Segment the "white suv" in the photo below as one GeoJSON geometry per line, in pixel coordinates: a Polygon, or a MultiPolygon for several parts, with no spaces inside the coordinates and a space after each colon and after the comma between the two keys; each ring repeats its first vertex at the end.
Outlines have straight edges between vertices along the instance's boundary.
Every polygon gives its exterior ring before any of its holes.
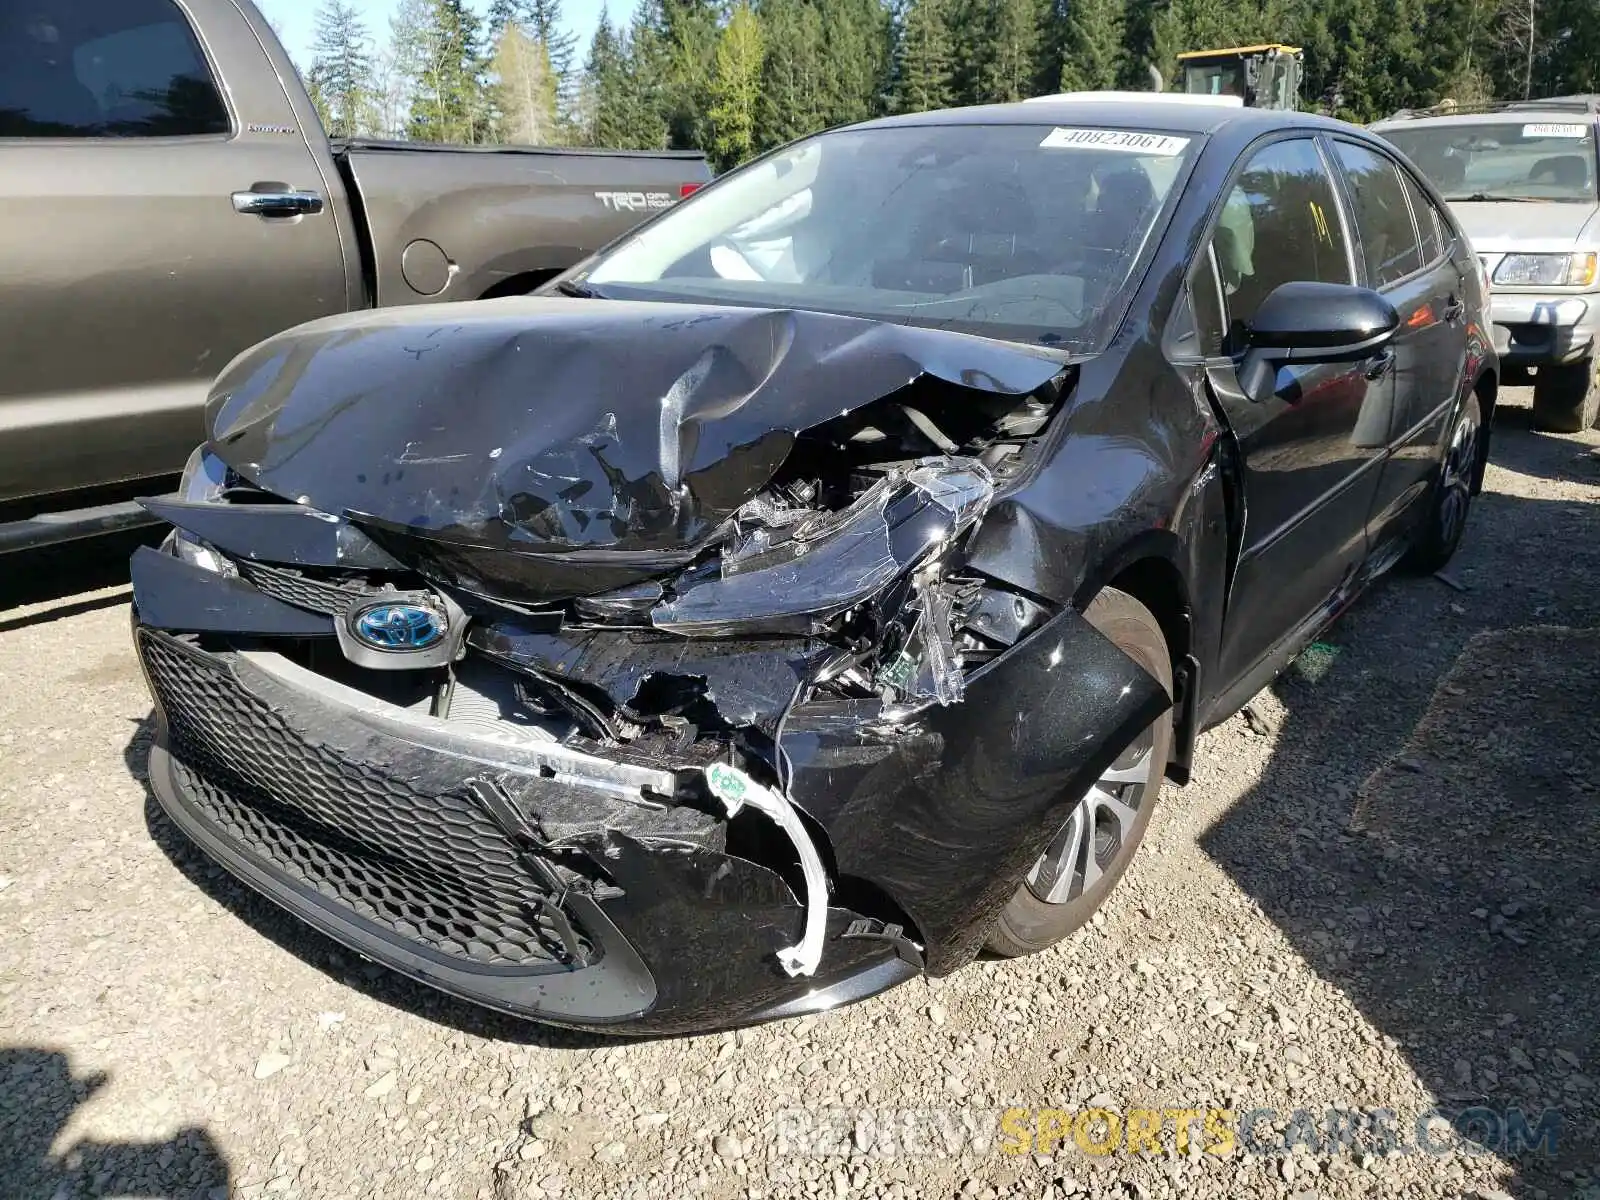
{"type": "Polygon", "coordinates": [[[1492,283],[1493,334],[1505,384],[1533,382],[1535,426],[1552,431],[1574,432],[1595,423],[1600,404],[1600,163],[1597,157],[1600,96],[1496,104],[1479,109],[1403,113],[1371,127],[1409,157],[1438,187],[1470,238],[1492,283]]]}

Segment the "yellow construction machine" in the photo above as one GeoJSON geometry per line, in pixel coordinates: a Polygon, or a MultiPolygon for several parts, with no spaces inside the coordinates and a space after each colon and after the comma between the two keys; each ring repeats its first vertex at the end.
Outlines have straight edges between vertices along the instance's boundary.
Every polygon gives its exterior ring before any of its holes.
{"type": "Polygon", "coordinates": [[[1304,54],[1300,47],[1273,43],[1242,47],[1185,52],[1178,55],[1181,92],[1197,95],[1228,95],[1240,97],[1246,106],[1293,111],[1298,108],[1304,54]]]}

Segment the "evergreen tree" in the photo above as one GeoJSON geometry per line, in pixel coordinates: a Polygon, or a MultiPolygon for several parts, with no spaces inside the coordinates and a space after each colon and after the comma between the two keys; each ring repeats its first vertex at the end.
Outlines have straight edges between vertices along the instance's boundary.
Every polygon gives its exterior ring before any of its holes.
{"type": "Polygon", "coordinates": [[[324,0],[316,15],[313,59],[308,81],[313,86],[326,129],[331,136],[352,138],[369,126],[374,105],[372,53],[370,39],[359,12],[348,0],[324,0]]]}
{"type": "Polygon", "coordinates": [[[410,136],[420,141],[472,144],[484,140],[490,125],[478,45],[478,18],[463,0],[404,0],[392,23],[395,46],[405,75],[412,83],[412,101],[409,125],[410,136]]]}
{"type": "Polygon", "coordinates": [[[955,0],[952,25],[956,67],[955,88],[957,103],[968,104],[1007,102],[1038,94],[1038,80],[1053,71],[1044,54],[1046,43],[1043,35],[1046,11],[1040,0],[955,0]]]}
{"type": "Polygon", "coordinates": [[[1001,0],[991,9],[989,69],[983,74],[983,92],[990,102],[1008,102],[1020,100],[1039,93],[1038,80],[1045,67],[1043,34],[1046,12],[1039,0],[1001,0]]]}
{"type": "Polygon", "coordinates": [[[1063,24],[1061,43],[1059,85],[1054,90],[1069,91],[1114,89],[1124,76],[1124,47],[1126,15],[1126,0],[1070,0],[1063,24]]]}
{"type": "Polygon", "coordinates": [[[573,69],[577,43],[577,36],[563,28],[561,0],[523,0],[523,22],[545,46],[553,68],[561,78],[566,79],[573,69]]]}
{"type": "Polygon", "coordinates": [[[334,127],[334,115],[325,92],[317,74],[314,69],[304,80],[304,84],[322,127],[331,133],[334,127]]]}
{"type": "Polygon", "coordinates": [[[738,0],[715,45],[715,69],[710,88],[709,120],[712,133],[711,147],[722,169],[731,168],[750,156],[755,146],[755,117],[760,88],[763,54],[761,25],[758,18],[745,0],[738,0]]]}
{"type": "Polygon", "coordinates": [[[626,50],[623,40],[612,26],[608,13],[603,10],[593,36],[585,66],[583,91],[585,99],[586,119],[584,126],[585,140],[597,147],[624,148],[627,144],[629,122],[626,110],[626,50]]]}
{"type": "Polygon", "coordinates": [[[522,17],[522,0],[491,0],[486,16],[487,28],[490,39],[497,44],[501,34],[507,25],[517,21],[522,17]]]}
{"type": "Polygon", "coordinates": [[[704,148],[710,144],[711,134],[707,115],[712,101],[710,89],[716,68],[715,57],[720,33],[719,20],[720,6],[717,0],[641,0],[630,35],[633,65],[651,88],[668,131],[668,147],[676,149],[704,148]]]}
{"type": "Polygon", "coordinates": [[[763,151],[827,126],[827,73],[826,36],[818,6],[810,0],[760,0],[757,12],[762,24],[764,53],[761,84],[755,123],[755,147],[763,151]]]}
{"type": "Polygon", "coordinates": [[[675,58],[670,44],[660,0],[639,0],[626,37],[626,65],[632,117],[631,132],[633,143],[644,148],[701,148],[700,141],[673,141],[671,115],[677,91],[674,75],[675,58]]]}
{"type": "Polygon", "coordinates": [[[815,0],[824,33],[824,124],[830,126],[860,121],[882,114],[892,78],[892,27],[889,15],[881,0],[815,0]]]}
{"type": "Polygon", "coordinates": [[[1383,22],[1380,0],[1348,0],[1337,7],[1309,3],[1297,16],[1295,37],[1306,53],[1302,93],[1303,105],[1346,119],[1365,122],[1383,114],[1383,100],[1375,94],[1375,88],[1381,86],[1383,22]]]}
{"type": "Polygon", "coordinates": [[[632,36],[617,31],[603,11],[591,45],[584,72],[583,105],[588,115],[584,136],[594,145],[611,148],[658,149],[665,145],[666,131],[655,100],[653,84],[647,74],[649,67],[635,61],[638,43],[632,36]]]}
{"type": "MultiPolygon", "coordinates": [[[[1158,62],[1154,44],[1154,24],[1165,0],[1124,0],[1123,13],[1123,43],[1122,66],[1117,85],[1134,90],[1144,90],[1151,86],[1149,72],[1153,66],[1163,71],[1163,84],[1170,87],[1173,82],[1164,65],[1158,62]]],[[[1069,6],[1074,0],[1064,0],[1069,6]]]]}
{"type": "Polygon", "coordinates": [[[953,100],[952,42],[946,16],[949,0],[908,0],[901,14],[894,97],[896,110],[903,112],[916,112],[948,107],[953,100]]]}
{"type": "Polygon", "coordinates": [[[1600,7],[1592,0],[1546,0],[1546,17],[1555,48],[1551,55],[1552,76],[1546,85],[1551,93],[1600,94],[1600,7]]]}
{"type": "Polygon", "coordinates": [[[577,37],[563,28],[561,0],[491,0],[486,17],[489,36],[492,43],[498,45],[500,35],[508,24],[520,24],[529,35],[543,43],[554,69],[563,77],[568,76],[574,65],[577,37]]]}
{"type": "Polygon", "coordinates": [[[496,80],[495,97],[497,111],[496,132],[498,141],[524,145],[554,145],[561,141],[557,109],[557,79],[543,41],[529,35],[519,23],[511,22],[502,29],[491,67],[496,80]]]}
{"type": "MultiPolygon", "coordinates": [[[[577,138],[614,146],[708,148],[721,166],[819,129],[883,113],[1018,99],[1043,91],[1149,86],[1149,68],[1158,66],[1168,87],[1178,86],[1176,55],[1186,50],[1285,41],[1305,47],[1303,104],[1360,122],[1436,101],[1600,90],[1600,4],[1595,0],[1228,0],[733,0],[641,0],[626,30],[604,19],[561,107],[577,138]]],[[[413,85],[412,133],[432,137],[461,124],[456,96],[471,94],[476,61],[466,52],[403,74],[413,85]]],[[[559,76],[559,14],[551,0],[493,0],[489,10],[495,24],[520,24],[532,42],[547,28],[550,69],[559,76]]],[[[403,0],[417,28],[444,29],[463,0],[403,0]]],[[[319,75],[317,93],[336,111],[329,77],[319,75]]]]}

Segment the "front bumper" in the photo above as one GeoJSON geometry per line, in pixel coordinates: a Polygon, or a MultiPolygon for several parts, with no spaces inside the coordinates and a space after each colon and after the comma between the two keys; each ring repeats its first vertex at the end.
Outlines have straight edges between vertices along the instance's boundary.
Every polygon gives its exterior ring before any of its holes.
{"type": "MultiPolygon", "coordinates": [[[[235,522],[273,550],[272,559],[320,564],[308,575],[237,559],[238,575],[222,575],[173,555],[142,548],[133,560],[135,642],[159,718],[150,779],[164,810],[201,848],[243,881],[344,945],[430,986],[517,1016],[606,1032],[699,1032],[828,1009],[872,995],[921,972],[943,975],[972,960],[1021,879],[1094,779],[1171,703],[1159,683],[1069,608],[966,677],[964,702],[888,717],[881,699],[813,700],[795,706],[781,735],[794,829],[777,845],[767,815],[717,802],[696,784],[732,747],[712,736],[679,751],[516,730],[523,700],[485,710],[495,690],[525,681],[512,621],[468,635],[447,718],[431,716],[438,672],[373,672],[342,657],[333,613],[347,609],[358,577],[325,565],[364,551],[341,540],[348,525],[304,524],[290,506],[200,505],[180,517],[235,522]],[[781,957],[821,932],[815,972],[790,975],[781,957]],[[322,535],[323,541],[273,542],[285,530],[322,535]],[[458,719],[462,688],[477,698],[458,719]]],[[[603,644],[564,652],[568,677],[606,680],[615,663],[714,677],[731,706],[739,687],[770,674],[775,657],[712,638],[638,649],[624,631],[603,644]]]]}
{"type": "Polygon", "coordinates": [[[180,829],[236,877],[343,945],[432,987],[514,1015],[593,1030],[638,1033],[706,1030],[825,1010],[875,994],[919,972],[893,938],[860,936],[872,923],[846,908],[829,908],[825,960],[814,976],[791,978],[778,966],[777,951],[799,939],[805,911],[777,872],[700,844],[672,813],[646,813],[625,833],[615,800],[516,762],[516,754],[482,751],[474,764],[446,736],[367,720],[334,697],[295,690],[252,654],[202,648],[192,639],[137,626],[135,640],[161,723],[148,774],[161,806],[180,829]],[[593,848],[590,862],[516,841],[474,797],[468,778],[491,782],[521,810],[581,809],[592,835],[568,841],[593,848]]]}
{"type": "Polygon", "coordinates": [[[1547,294],[1494,291],[1491,306],[1495,347],[1502,362],[1519,367],[1574,363],[1591,354],[1600,333],[1600,295],[1547,294]]]}

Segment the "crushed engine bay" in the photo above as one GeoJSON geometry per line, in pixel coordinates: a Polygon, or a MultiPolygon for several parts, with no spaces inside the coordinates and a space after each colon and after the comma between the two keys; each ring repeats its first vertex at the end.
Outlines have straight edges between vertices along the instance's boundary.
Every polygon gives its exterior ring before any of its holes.
{"type": "MultiPolygon", "coordinates": [[[[376,315],[325,340],[313,325],[241,359],[218,384],[212,445],[231,470],[236,499],[295,502],[346,519],[472,614],[467,644],[530,675],[530,694],[565,709],[589,737],[611,744],[669,730],[681,738],[752,727],[770,743],[787,709],[811,695],[880,699],[885,720],[902,720],[924,704],[960,701],[964,672],[1051,615],[1045,607],[961,572],[957,548],[1048,423],[1072,371],[1060,356],[976,338],[806,312],[530,300],[542,322],[479,320],[429,332],[376,315]],[[396,375],[415,402],[395,404],[396,375]],[[563,402],[580,388],[587,403],[563,402]]],[[[416,660],[367,658],[365,666],[407,668],[416,660]]]]}
{"type": "MultiPolygon", "coordinates": [[[[805,312],[529,299],[421,321],[418,310],[321,321],[263,343],[224,372],[208,410],[212,434],[177,500],[148,503],[178,530],[164,552],[140,551],[133,568],[142,659],[172,734],[163,803],[200,841],[258,809],[301,822],[291,782],[192,707],[191,679],[249,695],[240,713],[351,776],[450,795],[516,846],[549,898],[540,910],[552,961],[579,970],[602,956],[606,913],[688,911],[708,930],[707,899],[735,887],[784,977],[818,978],[819,995],[864,970],[949,969],[976,949],[966,925],[998,896],[985,874],[942,896],[923,882],[929,864],[969,855],[1003,879],[1031,850],[1018,815],[1054,812],[1062,785],[1101,765],[1102,752],[1166,697],[1073,613],[969,569],[962,551],[1070,393],[1077,367],[1065,356],[957,334],[805,312]],[[1085,663],[1105,659],[1092,696],[1049,728],[1029,732],[1004,715],[1003,693],[1032,692],[1065,710],[1052,668],[1069,649],[1085,663]],[[989,690],[972,715],[958,715],[975,685],[989,690]],[[686,880],[669,903],[656,871],[686,880]]],[[[333,798],[295,838],[338,837],[350,854],[395,859],[333,798]]],[[[412,942],[427,929],[347,896],[295,859],[294,878],[412,942]]],[[[788,993],[730,966],[773,1012],[788,993]]],[[[495,996],[486,1003],[576,1021],[570,1011],[495,996]]],[[[503,909],[460,882],[463,910],[503,909]]],[[[427,934],[433,951],[494,940],[427,934]]],[[[344,911],[314,919],[353,945],[344,911]]],[[[222,838],[212,852],[245,875],[222,838]]]]}

